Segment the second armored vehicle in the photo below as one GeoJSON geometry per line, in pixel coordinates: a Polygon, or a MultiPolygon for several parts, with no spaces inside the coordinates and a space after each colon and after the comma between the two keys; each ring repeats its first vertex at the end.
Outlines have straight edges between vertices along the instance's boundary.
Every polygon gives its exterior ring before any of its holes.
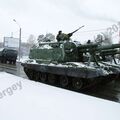
{"type": "Polygon", "coordinates": [[[0,53],[0,62],[2,63],[6,63],[15,64],[16,63],[17,55],[18,54],[17,50],[9,49],[5,48],[1,50],[0,53]]]}

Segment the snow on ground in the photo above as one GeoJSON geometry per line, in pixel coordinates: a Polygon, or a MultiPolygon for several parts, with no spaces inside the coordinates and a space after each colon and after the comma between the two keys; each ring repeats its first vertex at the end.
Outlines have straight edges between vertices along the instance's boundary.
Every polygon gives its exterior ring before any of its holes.
{"type": "Polygon", "coordinates": [[[78,93],[62,89],[36,82],[21,78],[1,71],[0,76],[0,119],[3,120],[120,120],[120,116],[119,111],[120,113],[120,104],[118,103],[113,102],[93,97],[78,93]]]}

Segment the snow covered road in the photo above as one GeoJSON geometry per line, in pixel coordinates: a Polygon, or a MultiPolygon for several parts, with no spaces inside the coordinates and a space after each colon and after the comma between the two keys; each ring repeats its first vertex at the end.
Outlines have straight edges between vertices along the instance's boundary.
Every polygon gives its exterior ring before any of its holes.
{"type": "Polygon", "coordinates": [[[22,78],[3,72],[1,72],[0,75],[0,95],[2,95],[0,98],[0,120],[120,120],[120,113],[119,115],[120,109],[120,104],[118,103],[113,102],[93,97],[78,93],[62,89],[36,82],[32,81],[22,78]],[[11,90],[12,94],[9,94],[11,90]]]}

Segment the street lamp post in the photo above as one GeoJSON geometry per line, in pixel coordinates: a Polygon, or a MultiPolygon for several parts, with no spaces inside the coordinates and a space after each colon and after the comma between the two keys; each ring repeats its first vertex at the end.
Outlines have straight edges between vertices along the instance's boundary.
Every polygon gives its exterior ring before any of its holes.
{"type": "Polygon", "coordinates": [[[21,53],[21,27],[15,19],[12,20],[19,26],[19,49],[18,54],[19,52],[19,59],[18,57],[20,63],[21,53]]]}

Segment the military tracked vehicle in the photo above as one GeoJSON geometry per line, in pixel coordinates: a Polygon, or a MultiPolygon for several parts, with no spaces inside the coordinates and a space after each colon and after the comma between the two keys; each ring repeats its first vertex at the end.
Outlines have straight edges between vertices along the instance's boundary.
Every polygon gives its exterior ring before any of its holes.
{"type": "Polygon", "coordinates": [[[2,63],[6,63],[15,64],[16,62],[17,57],[18,53],[17,50],[4,48],[2,50],[1,48],[0,55],[0,62],[2,63]]]}
{"type": "Polygon", "coordinates": [[[85,89],[90,87],[99,83],[104,83],[109,82],[116,79],[117,78],[119,73],[120,73],[120,69],[112,66],[106,65],[102,63],[98,59],[98,57],[101,52],[101,50],[107,50],[112,49],[119,48],[120,46],[119,44],[100,46],[97,44],[88,44],[82,45],[76,42],[66,41],[61,41],[59,42],[52,42],[40,43],[38,47],[34,48],[31,48],[29,56],[30,59],[23,63],[22,64],[24,68],[24,70],[27,75],[29,79],[53,85],[62,87],[63,88],[73,89],[77,91],[85,89]]]}

